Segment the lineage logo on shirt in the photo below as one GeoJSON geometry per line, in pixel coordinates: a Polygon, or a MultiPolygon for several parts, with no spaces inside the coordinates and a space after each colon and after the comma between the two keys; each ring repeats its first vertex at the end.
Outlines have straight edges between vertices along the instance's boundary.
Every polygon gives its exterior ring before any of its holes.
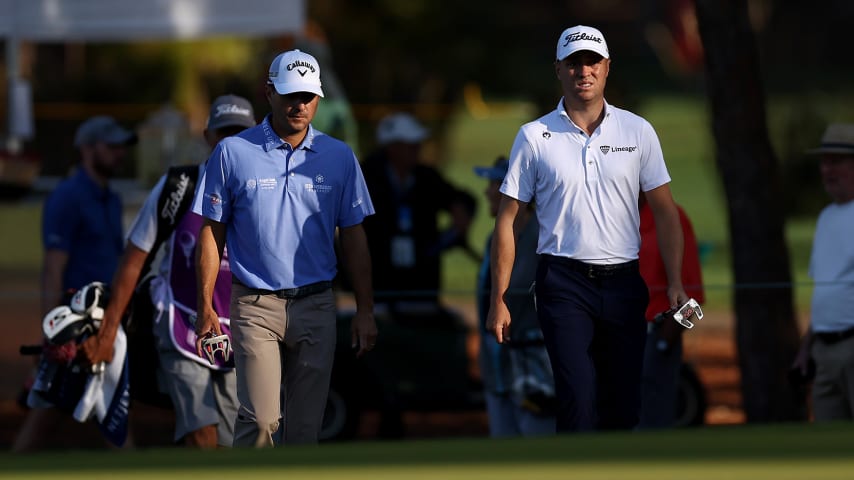
{"type": "Polygon", "coordinates": [[[627,152],[631,153],[636,151],[638,147],[636,146],[632,146],[612,147],[607,145],[603,145],[599,147],[601,152],[604,154],[608,154],[610,152],[627,152]]]}

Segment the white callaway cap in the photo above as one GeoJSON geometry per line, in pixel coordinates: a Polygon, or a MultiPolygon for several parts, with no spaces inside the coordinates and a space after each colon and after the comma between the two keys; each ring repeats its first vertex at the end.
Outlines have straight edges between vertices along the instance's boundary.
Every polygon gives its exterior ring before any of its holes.
{"type": "Polygon", "coordinates": [[[580,25],[565,29],[557,42],[556,57],[557,61],[561,61],[570,55],[578,51],[585,50],[591,51],[597,53],[605,58],[609,58],[609,51],[603,34],[596,28],[580,25]]]}
{"type": "Polygon", "coordinates": [[[319,62],[311,55],[296,49],[280,53],[273,61],[269,70],[269,81],[280,95],[285,95],[298,92],[309,92],[324,97],[321,87],[319,62]]]}

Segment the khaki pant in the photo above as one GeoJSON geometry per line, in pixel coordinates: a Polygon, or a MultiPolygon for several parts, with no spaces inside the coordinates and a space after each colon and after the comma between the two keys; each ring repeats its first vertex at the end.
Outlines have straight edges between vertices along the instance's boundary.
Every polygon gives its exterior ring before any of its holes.
{"type": "Polygon", "coordinates": [[[241,285],[233,284],[231,302],[231,326],[237,383],[237,394],[240,405],[234,431],[234,446],[248,446],[263,447],[274,445],[273,437],[280,426],[280,420],[284,417],[283,432],[284,443],[316,443],[320,431],[330,383],[336,340],[336,312],[334,295],[331,289],[298,299],[285,299],[272,295],[261,295],[241,285]],[[279,400],[284,398],[284,411],[279,400]]]}
{"type": "Polygon", "coordinates": [[[846,420],[854,420],[854,336],[843,340],[829,344],[817,339],[813,342],[811,352],[816,365],[816,376],[812,387],[813,405],[813,413],[815,421],[846,420]]]}

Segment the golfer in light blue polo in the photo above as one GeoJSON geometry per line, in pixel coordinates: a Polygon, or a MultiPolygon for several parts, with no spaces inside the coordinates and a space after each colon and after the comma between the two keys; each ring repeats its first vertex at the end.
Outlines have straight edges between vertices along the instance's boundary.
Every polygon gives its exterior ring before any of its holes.
{"type": "Polygon", "coordinates": [[[348,145],[311,127],[322,92],[319,65],[314,57],[297,49],[279,54],[271,64],[265,93],[272,110],[261,124],[220,142],[207,162],[201,186],[192,208],[206,219],[198,240],[199,314],[196,330],[200,340],[220,333],[216,314],[210,304],[223,249],[227,247],[234,281],[230,309],[239,406],[234,435],[234,446],[273,446],[280,426],[283,443],[317,443],[330,383],[336,340],[336,305],[331,286],[338,267],[334,245],[337,231],[343,260],[351,278],[358,310],[351,325],[353,345],[360,355],[372,349],[376,340],[369,252],[361,221],[375,212],[356,156],[348,145]]]}

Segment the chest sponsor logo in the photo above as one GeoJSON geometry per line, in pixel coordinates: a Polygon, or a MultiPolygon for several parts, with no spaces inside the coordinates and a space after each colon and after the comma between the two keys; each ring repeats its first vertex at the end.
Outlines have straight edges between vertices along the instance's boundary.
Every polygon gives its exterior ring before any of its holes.
{"type": "Polygon", "coordinates": [[[257,187],[262,190],[272,190],[276,189],[277,185],[277,180],[274,178],[263,178],[257,180],[257,187]]]}
{"type": "Polygon", "coordinates": [[[542,133],[542,137],[546,139],[550,139],[551,135],[551,133],[547,131],[545,131],[542,133]]]}
{"type": "Polygon", "coordinates": [[[256,188],[257,187],[257,183],[255,179],[249,179],[251,180],[247,180],[246,185],[247,190],[252,190],[256,188]]]}
{"type": "Polygon", "coordinates": [[[614,147],[606,145],[599,146],[601,152],[604,154],[608,154],[610,152],[627,152],[632,153],[636,151],[638,147],[636,146],[628,146],[614,147]]]}
{"type": "Polygon", "coordinates": [[[314,178],[314,183],[307,183],[304,185],[306,191],[310,191],[318,193],[327,193],[331,191],[332,187],[324,184],[326,178],[321,174],[317,174],[314,178]]]}
{"type": "Polygon", "coordinates": [[[312,191],[318,193],[327,193],[331,192],[332,188],[331,186],[318,184],[306,183],[304,186],[307,191],[312,191]]]}

